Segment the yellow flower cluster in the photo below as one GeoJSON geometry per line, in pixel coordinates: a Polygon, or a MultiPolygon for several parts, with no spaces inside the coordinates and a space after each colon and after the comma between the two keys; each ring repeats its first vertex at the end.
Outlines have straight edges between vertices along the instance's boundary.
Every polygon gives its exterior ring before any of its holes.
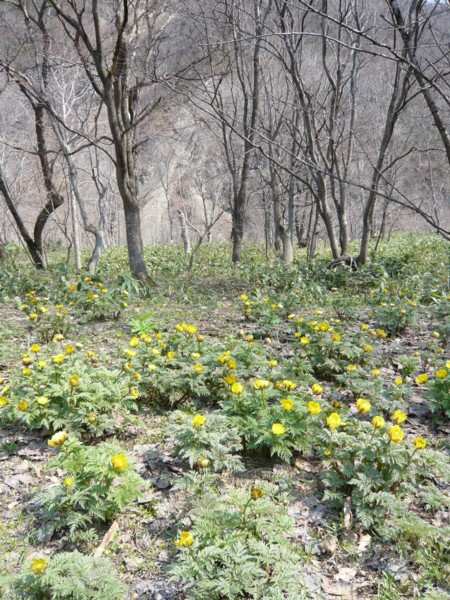
{"type": "Polygon", "coordinates": [[[184,333],[188,335],[194,335],[198,332],[198,328],[195,325],[183,322],[176,324],[176,331],[180,333],[184,333]]]}

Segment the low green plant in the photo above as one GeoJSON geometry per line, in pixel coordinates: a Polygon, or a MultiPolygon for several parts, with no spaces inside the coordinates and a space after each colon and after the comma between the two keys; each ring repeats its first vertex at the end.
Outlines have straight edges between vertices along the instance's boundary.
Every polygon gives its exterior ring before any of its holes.
{"type": "MultiPolygon", "coordinates": [[[[427,440],[418,436],[411,447],[406,441],[404,431],[400,425],[406,419],[406,415],[400,411],[393,413],[393,423],[386,423],[381,415],[375,415],[371,422],[350,416],[342,418],[335,412],[327,418],[328,428],[324,429],[319,438],[324,460],[321,478],[325,488],[324,499],[337,509],[349,508],[356,523],[360,524],[366,529],[382,524],[398,507],[398,501],[416,493],[417,486],[424,483],[429,476],[432,460],[427,458],[427,440]]],[[[370,404],[365,404],[363,399],[359,404],[360,409],[365,412],[370,409],[370,404]]]]}
{"type": "Polygon", "coordinates": [[[230,472],[240,471],[244,468],[238,454],[242,447],[239,432],[230,419],[218,412],[203,414],[198,413],[194,415],[176,411],[171,417],[168,432],[174,446],[176,454],[188,462],[191,468],[195,466],[199,469],[209,469],[215,472],[226,470],[230,472]]]}
{"type": "Polygon", "coordinates": [[[414,325],[417,318],[417,312],[416,303],[411,300],[400,300],[402,301],[388,302],[384,302],[379,306],[374,309],[373,314],[378,326],[382,328],[388,332],[390,336],[396,336],[403,332],[406,328],[414,325]]]}
{"type": "Polygon", "coordinates": [[[75,281],[71,281],[66,285],[65,305],[70,306],[73,311],[77,314],[82,321],[86,322],[96,320],[105,320],[117,318],[122,310],[128,306],[128,302],[129,292],[125,289],[120,287],[114,282],[105,283],[99,276],[94,276],[86,275],[75,281]]]}
{"type": "Polygon", "coordinates": [[[7,579],[4,600],[124,600],[128,590],[115,573],[112,563],[107,558],[87,556],[75,551],[56,554],[49,559],[42,557],[33,559],[25,564],[21,572],[17,575],[7,579]]]}
{"type": "Polygon", "coordinates": [[[71,310],[63,304],[54,304],[46,297],[39,295],[34,289],[25,294],[19,306],[20,310],[26,315],[35,338],[46,343],[53,339],[54,335],[67,335],[73,327],[73,322],[74,318],[71,310]]]}
{"type": "Polygon", "coordinates": [[[189,531],[181,531],[176,541],[178,552],[177,558],[170,572],[173,578],[185,585],[187,600],[224,600],[251,599],[280,600],[284,599],[299,600],[306,597],[300,578],[301,560],[298,549],[289,540],[294,523],[287,513],[288,498],[278,496],[275,487],[266,484],[248,489],[233,489],[217,493],[211,492],[200,498],[191,513],[192,526],[189,531]]]}
{"type": "Polygon", "coordinates": [[[2,393],[0,405],[0,418],[4,421],[20,422],[33,429],[43,429],[52,432],[62,429],[81,432],[94,437],[113,431],[117,424],[117,417],[124,418],[135,408],[138,393],[130,379],[121,375],[119,371],[101,366],[97,354],[93,352],[83,352],[74,344],[61,341],[54,342],[45,349],[34,343],[22,357],[23,366],[11,373],[6,393],[2,393]]]}
{"type": "Polygon", "coordinates": [[[432,410],[438,417],[443,415],[450,419],[450,360],[446,364],[441,366],[435,371],[434,376],[428,383],[426,394],[431,403],[432,410]]]}
{"type": "Polygon", "coordinates": [[[137,473],[124,451],[114,443],[102,443],[95,446],[88,446],[60,431],[50,440],[49,445],[60,448],[57,456],[49,461],[48,468],[55,475],[60,476],[60,482],[50,487],[36,496],[34,504],[38,507],[38,515],[40,522],[50,523],[55,531],[68,529],[70,535],[89,527],[109,522],[123,509],[138,498],[144,482],[137,473]]]}

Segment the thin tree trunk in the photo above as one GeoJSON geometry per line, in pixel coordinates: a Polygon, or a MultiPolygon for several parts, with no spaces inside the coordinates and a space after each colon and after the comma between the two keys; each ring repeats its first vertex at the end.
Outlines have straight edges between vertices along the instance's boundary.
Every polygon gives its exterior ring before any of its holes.
{"type": "Polygon", "coordinates": [[[88,269],[91,274],[96,272],[99,260],[106,246],[102,229],[97,229],[95,236],[95,243],[93,251],[90,258],[88,262],[88,269]]]}
{"type": "Polygon", "coordinates": [[[187,224],[186,217],[184,213],[181,209],[178,209],[178,213],[180,225],[181,236],[183,243],[184,252],[186,256],[190,255],[192,250],[191,246],[190,237],[187,224]]]}
{"type": "Polygon", "coordinates": [[[75,201],[73,191],[69,189],[70,206],[72,218],[72,226],[73,240],[74,256],[75,266],[76,272],[80,273],[82,266],[81,253],[80,230],[79,226],[76,202],[75,201]]]}
{"type": "Polygon", "coordinates": [[[0,168],[0,191],[3,196],[7,206],[15,222],[19,232],[24,242],[32,260],[36,268],[41,269],[45,269],[45,260],[41,250],[38,247],[34,240],[29,233],[15,206],[11,193],[5,179],[4,179],[1,167],[0,168]]]}

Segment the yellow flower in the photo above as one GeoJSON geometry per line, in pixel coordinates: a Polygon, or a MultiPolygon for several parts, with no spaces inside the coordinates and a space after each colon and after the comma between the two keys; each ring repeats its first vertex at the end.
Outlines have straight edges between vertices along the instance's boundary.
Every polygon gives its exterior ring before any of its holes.
{"type": "Polygon", "coordinates": [[[243,393],[244,389],[243,385],[241,383],[237,382],[236,382],[231,385],[231,393],[235,395],[239,395],[243,393]]]}
{"type": "Polygon", "coordinates": [[[77,284],[73,283],[70,283],[67,287],[68,292],[71,293],[75,293],[77,290],[77,284]]]}
{"type": "Polygon", "coordinates": [[[300,337],[300,344],[305,346],[310,344],[311,340],[309,336],[305,335],[300,337]]]}
{"type": "Polygon", "coordinates": [[[91,423],[89,424],[93,424],[97,421],[97,417],[96,413],[92,412],[88,414],[86,418],[87,422],[91,423]]]}
{"type": "Polygon", "coordinates": [[[319,323],[318,327],[319,331],[324,332],[326,332],[330,330],[330,325],[328,322],[324,321],[324,322],[319,323]]]}
{"type": "Polygon", "coordinates": [[[126,455],[122,453],[118,453],[118,454],[113,455],[111,459],[111,464],[113,468],[113,470],[117,473],[121,473],[127,470],[129,466],[129,462],[127,457],[126,455]]]}
{"type": "Polygon", "coordinates": [[[29,408],[29,403],[25,400],[20,400],[17,405],[17,409],[22,412],[27,412],[29,408]]]}
{"type": "Polygon", "coordinates": [[[391,417],[392,421],[399,425],[403,423],[407,420],[407,415],[402,411],[398,409],[399,410],[394,411],[394,412],[391,417]]]}
{"type": "Polygon", "coordinates": [[[393,443],[400,443],[404,438],[404,432],[399,425],[395,425],[391,427],[390,427],[389,431],[388,431],[390,439],[393,443]]]}
{"type": "Polygon", "coordinates": [[[256,500],[259,499],[264,496],[264,491],[260,488],[256,486],[252,486],[250,491],[250,495],[252,500],[256,500]]]}
{"type": "Polygon", "coordinates": [[[427,440],[424,438],[420,436],[414,440],[414,445],[417,450],[421,450],[426,448],[427,446],[427,440]]]}
{"type": "Polygon", "coordinates": [[[360,326],[360,330],[363,331],[368,331],[369,327],[369,325],[365,323],[361,323],[360,326]]]}
{"type": "Polygon", "coordinates": [[[197,462],[198,467],[203,468],[207,468],[210,464],[210,460],[206,457],[200,457],[197,462]]]}
{"type": "Polygon", "coordinates": [[[309,401],[307,404],[307,408],[310,415],[315,416],[321,413],[321,406],[319,402],[313,401],[309,401]]]}
{"type": "Polygon", "coordinates": [[[205,370],[205,366],[200,363],[197,363],[192,366],[193,371],[197,374],[202,374],[205,370]]]}
{"type": "Polygon", "coordinates": [[[185,548],[190,547],[193,545],[194,539],[192,533],[189,531],[182,531],[179,536],[175,543],[175,545],[179,548],[185,548]]]}
{"type": "Polygon", "coordinates": [[[381,416],[374,416],[372,420],[372,424],[375,429],[381,429],[385,427],[385,421],[383,417],[381,416]]]}
{"type": "Polygon", "coordinates": [[[36,396],[36,401],[39,405],[44,406],[48,405],[49,403],[49,398],[45,396],[38,396],[37,398],[36,396]]]}
{"type": "Polygon", "coordinates": [[[270,381],[262,379],[257,379],[253,382],[253,386],[255,390],[263,390],[268,388],[269,386],[270,388],[271,383],[270,381]]]}
{"type": "Polygon", "coordinates": [[[274,368],[278,366],[278,361],[274,359],[272,359],[268,361],[268,365],[270,368],[274,368]]]}
{"type": "Polygon", "coordinates": [[[227,360],[226,364],[228,368],[228,369],[233,370],[237,368],[237,361],[233,358],[232,357],[227,360]]]}
{"type": "Polygon", "coordinates": [[[38,344],[36,343],[31,345],[30,350],[31,352],[36,354],[40,352],[41,350],[41,346],[38,344]]]}
{"type": "Polygon", "coordinates": [[[68,476],[64,478],[63,483],[64,487],[65,487],[68,489],[72,488],[74,486],[75,482],[75,481],[74,477],[70,476],[68,476]]]}
{"type": "Polygon", "coordinates": [[[4,408],[3,407],[8,405],[9,404],[9,400],[4,396],[0,396],[0,408],[4,408]]]}
{"type": "Polygon", "coordinates": [[[371,375],[376,378],[380,376],[381,374],[381,370],[378,368],[373,368],[371,371],[371,375]]]}
{"type": "Polygon", "coordinates": [[[342,337],[341,334],[337,333],[333,333],[331,337],[331,338],[334,343],[338,343],[342,341],[342,337]]]}
{"type": "Polygon", "coordinates": [[[129,395],[131,398],[135,400],[139,398],[140,396],[140,392],[138,388],[136,387],[132,387],[130,390],[129,395]]]}
{"type": "Polygon", "coordinates": [[[447,369],[443,368],[441,368],[437,370],[435,374],[438,379],[444,379],[448,376],[448,372],[447,369]]]}
{"type": "Polygon", "coordinates": [[[127,358],[131,359],[135,357],[136,355],[136,351],[130,349],[126,349],[124,350],[124,354],[127,358]]]}
{"type": "Polygon", "coordinates": [[[52,448],[56,448],[62,446],[67,440],[69,436],[67,432],[65,431],[61,431],[56,433],[48,440],[48,446],[52,448]]]}
{"type": "Polygon", "coordinates": [[[349,364],[348,366],[347,364],[346,371],[349,373],[354,372],[358,370],[358,365],[354,364],[349,364]]]}
{"type": "Polygon", "coordinates": [[[176,357],[176,352],[174,351],[169,351],[166,356],[167,360],[174,360],[176,357]]]}
{"type": "Polygon", "coordinates": [[[370,344],[365,344],[363,347],[363,351],[366,353],[372,353],[374,349],[374,347],[370,344]]]}
{"type": "Polygon", "coordinates": [[[333,412],[327,417],[326,422],[328,427],[333,431],[337,429],[341,426],[342,422],[341,418],[339,414],[335,412],[333,412]]]}
{"type": "Polygon", "coordinates": [[[228,375],[224,377],[224,382],[229,385],[231,386],[233,383],[237,382],[237,377],[234,375],[228,375]]]}
{"type": "Polygon", "coordinates": [[[450,361],[449,359],[446,363],[446,369],[450,370],[450,361]]]}
{"type": "Polygon", "coordinates": [[[358,398],[356,401],[356,406],[358,411],[362,414],[366,414],[370,412],[371,408],[371,403],[367,400],[363,398],[358,398]]]}
{"type": "Polygon", "coordinates": [[[53,342],[60,342],[64,340],[64,335],[59,333],[57,334],[55,334],[53,338],[53,342]]]}
{"type": "Polygon", "coordinates": [[[316,383],[311,386],[311,390],[314,395],[321,395],[323,392],[323,386],[319,384],[316,383]]]}
{"type": "Polygon", "coordinates": [[[249,298],[247,294],[241,294],[240,297],[239,297],[242,302],[246,302],[250,299],[249,298]]]}
{"type": "Polygon", "coordinates": [[[284,411],[289,412],[293,411],[295,407],[295,405],[294,401],[290,398],[285,398],[280,400],[280,404],[284,411]]]}
{"type": "Polygon", "coordinates": [[[130,347],[135,347],[139,346],[140,342],[140,340],[137,336],[133,336],[130,340],[129,343],[130,347]]]}
{"type": "Polygon", "coordinates": [[[415,381],[417,385],[421,385],[427,383],[429,379],[429,377],[427,373],[422,373],[418,375],[417,375],[415,379],[415,381]]]}
{"type": "Polygon", "coordinates": [[[68,381],[69,381],[70,386],[74,388],[79,386],[81,381],[79,376],[76,374],[70,376],[68,381]]]}
{"type": "Polygon", "coordinates": [[[202,355],[198,352],[192,352],[191,354],[191,358],[194,360],[198,360],[201,356],[202,355]]]}
{"type": "Polygon", "coordinates": [[[154,363],[150,363],[147,365],[147,369],[149,372],[153,372],[157,370],[158,369],[157,365],[153,364],[154,363]]]}
{"type": "Polygon", "coordinates": [[[65,360],[65,356],[62,354],[58,354],[52,357],[53,364],[59,365],[63,364],[65,360]]]}
{"type": "Polygon", "coordinates": [[[217,362],[221,363],[219,364],[224,364],[229,360],[230,356],[230,351],[226,351],[220,355],[217,359],[217,362]]]}
{"type": "Polygon", "coordinates": [[[38,314],[35,312],[34,312],[32,313],[28,316],[28,319],[31,321],[37,321],[38,317],[38,314]]]}
{"type": "Polygon", "coordinates": [[[34,575],[42,575],[46,570],[48,566],[48,560],[44,558],[36,558],[31,561],[31,571],[32,571],[34,575]]]}
{"type": "Polygon", "coordinates": [[[22,363],[23,365],[28,366],[32,364],[33,363],[33,359],[30,355],[26,354],[22,355],[22,363]]]}
{"type": "Polygon", "coordinates": [[[22,373],[24,377],[30,377],[32,374],[32,369],[28,367],[24,367],[22,370],[22,373]]]}
{"type": "Polygon", "coordinates": [[[297,387],[296,383],[290,380],[286,379],[280,381],[278,381],[275,386],[277,389],[287,391],[293,391],[297,387]]]}
{"type": "Polygon", "coordinates": [[[397,386],[399,386],[403,385],[404,381],[402,377],[403,376],[397,375],[394,380],[394,384],[397,386]]]}
{"type": "Polygon", "coordinates": [[[192,421],[192,425],[193,427],[198,429],[204,426],[206,422],[206,418],[205,416],[200,414],[196,414],[193,418],[192,421]]]}
{"type": "Polygon", "coordinates": [[[73,344],[67,344],[64,349],[64,353],[67,355],[70,355],[76,352],[76,346],[73,344]]]}
{"type": "Polygon", "coordinates": [[[384,339],[385,338],[387,338],[387,334],[385,330],[381,329],[375,329],[376,337],[384,339]]]}
{"type": "Polygon", "coordinates": [[[285,434],[286,433],[286,429],[285,426],[281,423],[273,423],[271,429],[273,435],[277,436],[281,436],[285,434]]]}

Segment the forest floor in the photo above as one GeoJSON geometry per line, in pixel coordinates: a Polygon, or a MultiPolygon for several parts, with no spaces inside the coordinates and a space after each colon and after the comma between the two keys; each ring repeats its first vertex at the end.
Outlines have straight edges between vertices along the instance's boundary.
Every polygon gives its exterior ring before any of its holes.
{"type": "MultiPolygon", "coordinates": [[[[290,539],[301,549],[302,565],[298,576],[302,579],[308,598],[323,599],[395,600],[403,598],[449,599],[450,569],[444,541],[437,535],[424,541],[407,532],[399,536],[398,543],[386,542],[375,528],[354,523],[352,509],[346,506],[340,517],[323,497],[321,462],[316,455],[294,453],[289,461],[250,452],[243,457],[244,471],[221,475],[228,486],[249,487],[256,481],[283,482],[290,495],[288,514],[294,520],[290,539]]],[[[175,484],[190,468],[174,451],[173,442],[166,434],[170,410],[146,404],[115,437],[134,461],[138,473],[149,484],[144,494],[111,522],[99,528],[97,539],[87,541],[83,549],[87,553],[98,551],[112,560],[130,589],[129,599],[181,599],[187,597],[184,584],[167,580],[166,568],[175,558],[173,542],[180,528],[189,529],[191,522],[189,514],[185,514],[184,493],[175,484]]],[[[226,341],[230,336],[245,339],[251,336],[266,353],[275,356],[281,366],[296,352],[289,323],[283,319],[251,318],[243,313],[239,295],[248,289],[245,282],[234,283],[217,278],[196,281],[203,292],[197,301],[195,292],[185,298],[166,289],[157,291],[159,298],[142,299],[130,304],[117,319],[84,323],[80,320],[66,337],[84,349],[109,357],[111,367],[118,366],[121,360],[114,350],[126,346],[131,335],[130,326],[134,319],[146,314],[155,331],[171,332],[181,320],[195,324],[206,339],[226,341]]],[[[1,558],[0,575],[15,573],[26,558],[37,553],[49,555],[75,547],[49,523],[34,523],[31,518],[34,493],[57,483],[57,477],[46,469],[46,463],[53,453],[41,431],[10,423],[0,428],[0,538],[1,558]]],[[[399,333],[377,341],[370,363],[380,369],[383,377],[391,378],[405,356],[417,358],[422,368],[433,369],[449,360],[448,346],[444,339],[436,340],[436,313],[422,309],[413,324],[407,326],[399,333]]],[[[35,339],[35,333],[14,298],[0,304],[0,375],[14,370],[20,364],[22,355],[35,339]]],[[[431,448],[445,455],[450,429],[448,418],[436,419],[424,388],[413,383],[407,401],[408,421],[403,425],[407,438],[424,437],[431,448]]],[[[362,321],[372,328],[379,326],[368,307],[362,301],[348,310],[310,302],[306,307],[297,306],[296,319],[309,319],[320,310],[320,321],[339,319],[344,330],[353,331],[362,321]]],[[[450,508],[441,499],[438,506],[429,511],[413,502],[408,506],[438,531],[450,531],[450,508]]],[[[445,478],[435,480],[437,488],[449,499],[445,478]]],[[[327,382],[331,402],[340,386],[327,382]]]]}

